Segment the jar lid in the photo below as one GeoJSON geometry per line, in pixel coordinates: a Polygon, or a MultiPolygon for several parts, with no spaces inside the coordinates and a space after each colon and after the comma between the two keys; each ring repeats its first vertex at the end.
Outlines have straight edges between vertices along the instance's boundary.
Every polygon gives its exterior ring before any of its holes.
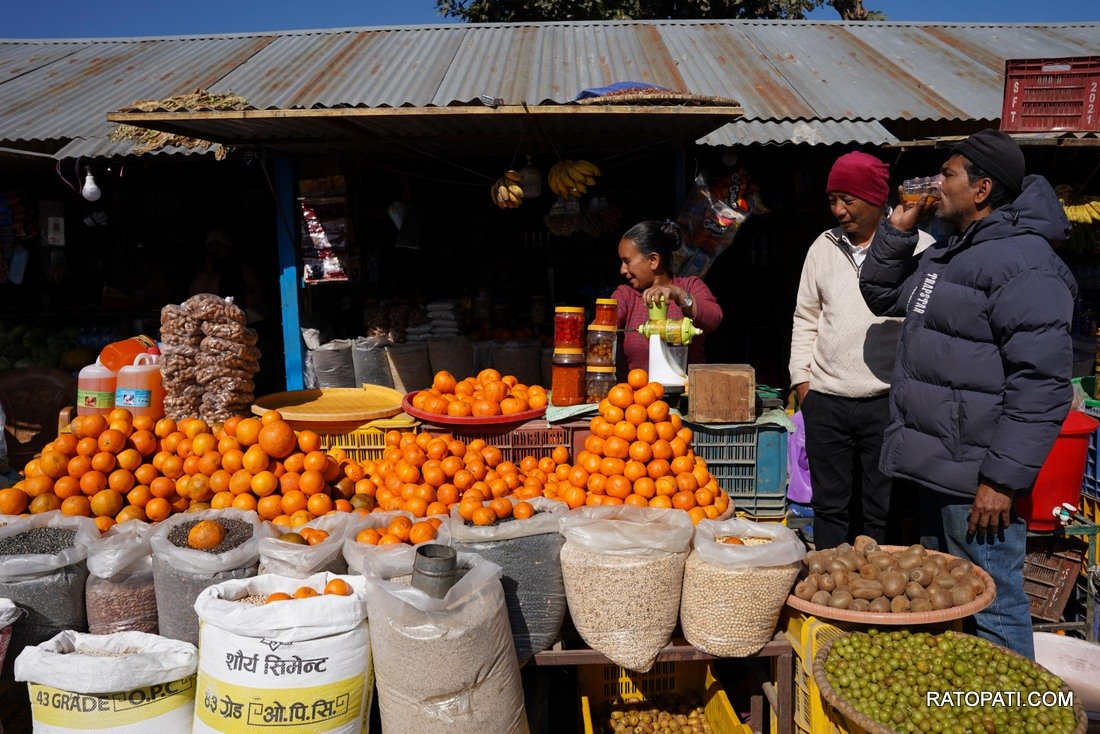
{"type": "Polygon", "coordinates": [[[554,349],[553,354],[556,355],[579,355],[583,354],[584,349],[578,348],[560,347],[554,349]]]}
{"type": "Polygon", "coordinates": [[[616,326],[596,324],[592,324],[588,326],[588,331],[595,331],[612,332],[616,330],[616,326]]]}
{"type": "Polygon", "coordinates": [[[609,298],[604,299],[596,299],[595,303],[598,305],[612,305],[617,306],[617,299],[609,298]]]}
{"type": "Polygon", "coordinates": [[[586,369],[588,372],[605,373],[612,373],[616,371],[616,367],[612,366],[593,366],[589,365],[586,369]]]}
{"type": "Polygon", "coordinates": [[[584,307],[559,306],[555,308],[555,313],[584,313],[584,307]]]}

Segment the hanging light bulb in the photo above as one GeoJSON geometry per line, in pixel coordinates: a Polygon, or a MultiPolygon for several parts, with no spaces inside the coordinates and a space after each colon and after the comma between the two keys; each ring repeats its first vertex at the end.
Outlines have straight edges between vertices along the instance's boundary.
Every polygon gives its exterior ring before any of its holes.
{"type": "Polygon", "coordinates": [[[84,199],[90,202],[94,202],[99,200],[102,193],[95,180],[90,168],[86,170],[86,177],[81,193],[84,199]]]}
{"type": "Polygon", "coordinates": [[[523,191],[524,198],[529,199],[536,198],[542,195],[542,181],[540,172],[533,164],[532,157],[529,153],[527,156],[527,165],[522,168],[517,172],[523,177],[519,184],[523,191]]]}

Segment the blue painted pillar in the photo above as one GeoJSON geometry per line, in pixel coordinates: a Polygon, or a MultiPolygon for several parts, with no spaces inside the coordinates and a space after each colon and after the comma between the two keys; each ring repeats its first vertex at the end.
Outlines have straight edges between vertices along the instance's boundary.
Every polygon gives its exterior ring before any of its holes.
{"type": "Polygon", "coordinates": [[[303,389],[303,345],[299,325],[299,277],[296,254],[295,224],[297,220],[297,203],[294,196],[294,167],[291,160],[277,157],[274,161],[274,185],[276,197],[276,222],[281,318],[283,336],[286,385],[287,390],[303,389]]]}

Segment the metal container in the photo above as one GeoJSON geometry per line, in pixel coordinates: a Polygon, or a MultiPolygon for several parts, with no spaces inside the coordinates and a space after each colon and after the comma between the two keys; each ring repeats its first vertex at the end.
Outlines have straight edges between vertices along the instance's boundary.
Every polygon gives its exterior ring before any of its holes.
{"type": "Polygon", "coordinates": [[[439,544],[425,544],[417,548],[414,561],[411,585],[434,598],[442,599],[457,580],[457,553],[453,548],[439,544]]]}

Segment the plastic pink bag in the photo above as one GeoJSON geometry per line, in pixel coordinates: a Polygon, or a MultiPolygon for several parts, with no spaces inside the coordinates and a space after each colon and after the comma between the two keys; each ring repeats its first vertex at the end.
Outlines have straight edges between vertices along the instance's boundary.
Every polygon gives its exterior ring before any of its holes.
{"type": "Polygon", "coordinates": [[[793,502],[807,504],[811,503],[812,493],[811,478],[809,470],[803,414],[799,411],[792,416],[794,431],[789,438],[787,445],[787,457],[789,481],[787,496],[793,502]]]}

